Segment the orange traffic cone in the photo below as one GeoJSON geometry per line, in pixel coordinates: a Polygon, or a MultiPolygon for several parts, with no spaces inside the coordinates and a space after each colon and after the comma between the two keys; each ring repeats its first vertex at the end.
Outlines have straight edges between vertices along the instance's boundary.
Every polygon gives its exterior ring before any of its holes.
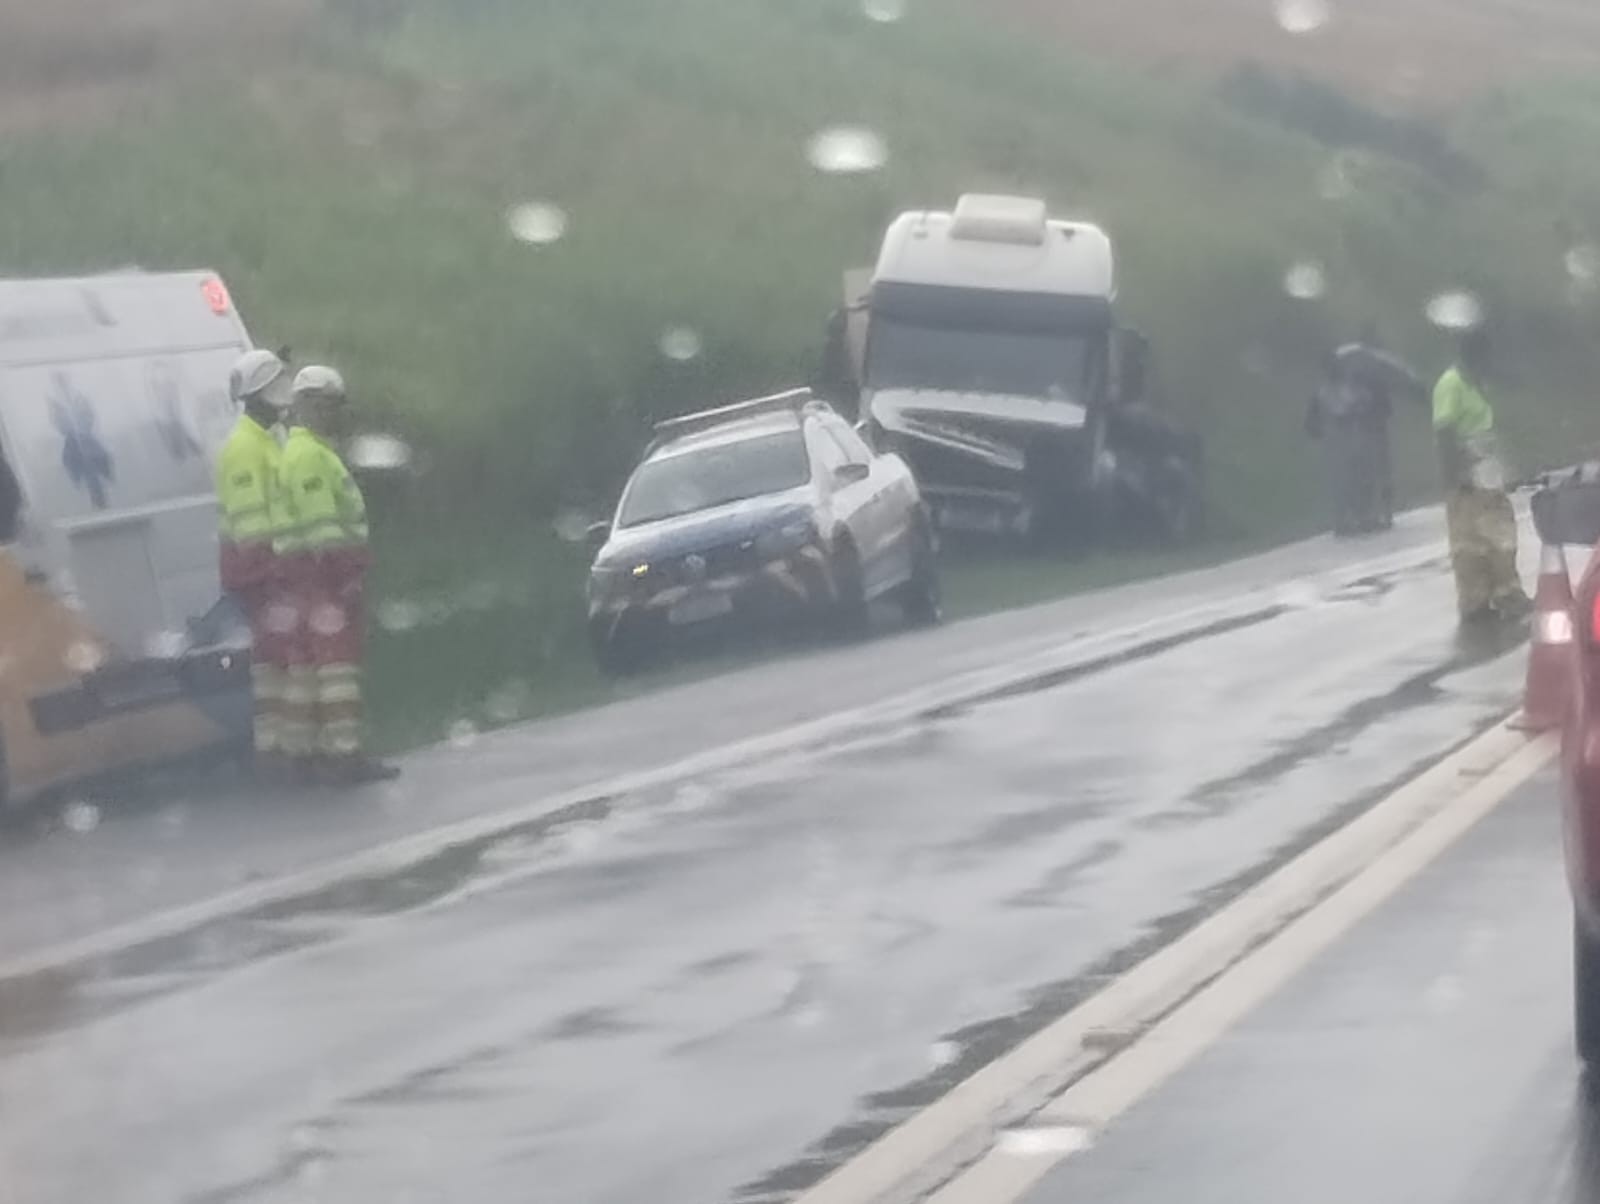
{"type": "Polygon", "coordinates": [[[1559,546],[1545,544],[1543,548],[1532,622],[1531,645],[1525,690],[1524,710],[1516,725],[1524,730],[1547,731],[1562,725],[1573,691],[1576,662],[1574,603],[1565,555],[1559,546]]]}

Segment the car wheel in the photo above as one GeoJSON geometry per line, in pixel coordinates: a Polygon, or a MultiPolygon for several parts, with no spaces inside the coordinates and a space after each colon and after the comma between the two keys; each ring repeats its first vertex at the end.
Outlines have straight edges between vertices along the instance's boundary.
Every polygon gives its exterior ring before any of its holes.
{"type": "Polygon", "coordinates": [[[911,576],[902,588],[901,603],[903,614],[908,623],[915,626],[936,626],[942,619],[942,595],[934,537],[928,520],[924,517],[918,519],[911,536],[913,543],[911,576]]]}
{"type": "Polygon", "coordinates": [[[868,610],[863,573],[859,553],[849,537],[840,537],[836,543],[832,561],[833,595],[833,625],[839,635],[848,637],[862,634],[868,626],[868,610]]]}
{"type": "Polygon", "coordinates": [[[1586,1065],[1600,1069],[1600,942],[1586,931],[1581,921],[1574,921],[1574,977],[1575,1033],[1577,1052],[1586,1065]]]}

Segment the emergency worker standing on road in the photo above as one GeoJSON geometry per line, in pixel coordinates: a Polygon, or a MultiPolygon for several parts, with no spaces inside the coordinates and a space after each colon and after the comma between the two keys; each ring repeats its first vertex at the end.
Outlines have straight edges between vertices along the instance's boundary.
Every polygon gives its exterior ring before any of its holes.
{"type": "Polygon", "coordinates": [[[230,394],[244,409],[218,455],[217,488],[220,510],[220,576],[222,589],[239,600],[251,626],[255,770],[264,777],[278,776],[284,768],[283,715],[288,669],[288,640],[294,625],[274,544],[283,513],[277,490],[282,447],[276,430],[291,402],[290,384],[284,363],[270,351],[252,350],[241,357],[230,372],[230,394]]]}
{"type": "Polygon", "coordinates": [[[1433,423],[1438,443],[1446,495],[1448,530],[1461,619],[1468,624],[1497,619],[1518,620],[1527,616],[1533,607],[1518,578],[1516,566],[1517,536],[1515,514],[1507,492],[1506,471],[1497,439],[1494,413],[1484,388],[1490,349],[1487,333],[1475,328],[1463,337],[1457,364],[1443,374],[1433,394],[1433,423]]]}
{"type": "Polygon", "coordinates": [[[364,636],[364,578],[370,562],[366,508],[360,489],[334,447],[347,424],[348,400],[343,377],[331,368],[310,365],[299,372],[293,383],[295,420],[284,449],[280,474],[289,521],[276,542],[301,616],[291,651],[285,733],[290,755],[329,785],[350,785],[393,779],[399,770],[367,757],[363,750],[362,660],[364,636]]]}

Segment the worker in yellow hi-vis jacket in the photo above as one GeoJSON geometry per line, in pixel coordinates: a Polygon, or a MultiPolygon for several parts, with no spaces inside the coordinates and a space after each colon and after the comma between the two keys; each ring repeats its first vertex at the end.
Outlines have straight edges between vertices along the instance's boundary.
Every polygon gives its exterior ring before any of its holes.
{"type": "Polygon", "coordinates": [[[1506,472],[1496,432],[1494,412],[1484,386],[1490,348],[1486,333],[1477,328],[1464,336],[1457,363],[1443,374],[1433,393],[1433,423],[1438,442],[1446,492],[1448,533],[1462,622],[1468,624],[1492,619],[1519,620],[1526,617],[1533,607],[1519,580],[1516,567],[1517,540],[1516,519],[1507,490],[1506,472]]]}
{"type": "Polygon", "coordinates": [[[240,357],[230,373],[230,392],[243,411],[220,452],[217,463],[217,491],[220,509],[220,576],[222,588],[237,599],[247,615],[252,635],[252,687],[254,699],[254,746],[256,771],[265,777],[278,777],[283,768],[282,715],[288,668],[287,637],[293,626],[274,545],[282,510],[277,498],[281,446],[276,431],[291,402],[291,390],[285,364],[271,351],[253,350],[240,357]]]}
{"type": "Polygon", "coordinates": [[[284,448],[279,474],[289,518],[276,543],[297,600],[298,624],[291,661],[285,712],[285,737],[289,754],[328,784],[349,785],[392,779],[399,771],[367,756],[363,747],[362,661],[364,637],[364,577],[370,562],[367,515],[361,491],[334,446],[347,421],[348,399],[343,378],[331,368],[309,365],[296,376],[293,387],[295,421],[284,448]]]}

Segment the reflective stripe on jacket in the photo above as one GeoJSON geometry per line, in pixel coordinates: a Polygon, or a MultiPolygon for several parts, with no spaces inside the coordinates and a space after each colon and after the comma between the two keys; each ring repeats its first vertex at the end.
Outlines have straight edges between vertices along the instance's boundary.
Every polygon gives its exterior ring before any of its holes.
{"type": "Polygon", "coordinates": [[[279,469],[286,520],[274,539],[279,555],[328,552],[341,550],[364,551],[369,537],[365,504],[360,489],[333,447],[306,427],[294,427],[288,436],[279,469]]]}

